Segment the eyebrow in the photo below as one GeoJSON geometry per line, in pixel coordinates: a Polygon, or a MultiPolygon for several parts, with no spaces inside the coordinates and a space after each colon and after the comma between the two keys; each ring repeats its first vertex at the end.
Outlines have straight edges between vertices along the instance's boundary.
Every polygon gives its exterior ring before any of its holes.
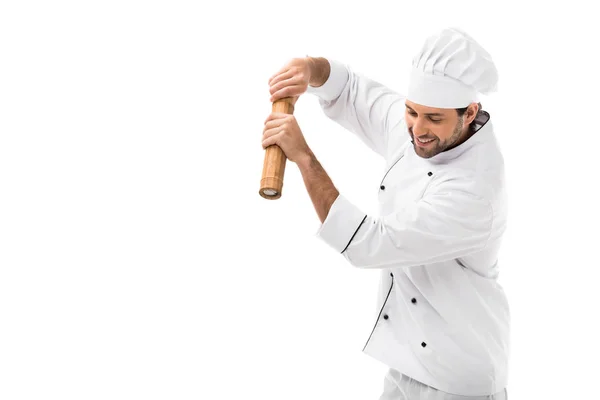
{"type": "MultiPolygon", "coordinates": [[[[441,113],[426,113],[423,115],[433,116],[437,116],[444,117],[445,115],[441,113]]],[[[405,103],[406,108],[410,109],[411,111],[416,112],[416,111],[406,104],[405,103]]]]}

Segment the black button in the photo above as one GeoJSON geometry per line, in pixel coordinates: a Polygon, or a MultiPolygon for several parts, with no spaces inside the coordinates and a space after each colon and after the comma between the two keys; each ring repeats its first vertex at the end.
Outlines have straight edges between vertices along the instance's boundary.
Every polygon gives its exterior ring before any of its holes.
{"type": "Polygon", "coordinates": [[[412,303],[416,303],[417,302],[416,298],[412,298],[411,301],[412,303]]]}
{"type": "Polygon", "coordinates": [[[388,320],[387,319],[389,318],[388,315],[384,315],[384,319],[388,320]]]}
{"type": "Polygon", "coordinates": [[[385,190],[385,186],[383,185],[381,185],[380,188],[381,190],[385,190]]]}
{"type": "Polygon", "coordinates": [[[393,273],[390,273],[390,276],[393,277],[393,273]]]}
{"type": "Polygon", "coordinates": [[[423,341],[421,345],[423,346],[421,347],[426,347],[426,343],[424,342],[423,341]]]}
{"type": "Polygon", "coordinates": [[[432,176],[432,172],[428,172],[428,176],[432,176]]]}

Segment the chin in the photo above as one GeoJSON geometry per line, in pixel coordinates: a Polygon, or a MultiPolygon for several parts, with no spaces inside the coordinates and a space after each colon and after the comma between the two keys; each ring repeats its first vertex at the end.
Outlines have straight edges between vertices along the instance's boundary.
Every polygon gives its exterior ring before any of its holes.
{"type": "Polygon", "coordinates": [[[413,146],[415,150],[415,152],[419,157],[427,159],[432,157],[438,154],[439,152],[437,148],[436,148],[431,151],[425,151],[414,143],[414,140],[413,142],[413,146]]]}

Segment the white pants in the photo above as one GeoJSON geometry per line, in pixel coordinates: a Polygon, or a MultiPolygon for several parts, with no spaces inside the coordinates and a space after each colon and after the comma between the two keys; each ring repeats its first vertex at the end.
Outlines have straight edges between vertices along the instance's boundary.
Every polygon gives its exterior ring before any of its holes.
{"type": "Polygon", "coordinates": [[[507,390],[505,389],[500,392],[493,395],[483,396],[463,396],[451,394],[440,391],[408,377],[395,370],[390,368],[384,379],[384,391],[378,400],[507,400],[507,390]]]}

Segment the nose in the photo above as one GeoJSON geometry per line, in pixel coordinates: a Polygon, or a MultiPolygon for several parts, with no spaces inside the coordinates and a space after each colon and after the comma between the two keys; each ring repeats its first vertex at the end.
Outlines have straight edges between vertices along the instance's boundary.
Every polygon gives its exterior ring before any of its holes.
{"type": "Polygon", "coordinates": [[[423,122],[419,120],[415,120],[412,130],[414,135],[419,137],[425,135],[427,132],[427,130],[424,123],[423,122]]]}

